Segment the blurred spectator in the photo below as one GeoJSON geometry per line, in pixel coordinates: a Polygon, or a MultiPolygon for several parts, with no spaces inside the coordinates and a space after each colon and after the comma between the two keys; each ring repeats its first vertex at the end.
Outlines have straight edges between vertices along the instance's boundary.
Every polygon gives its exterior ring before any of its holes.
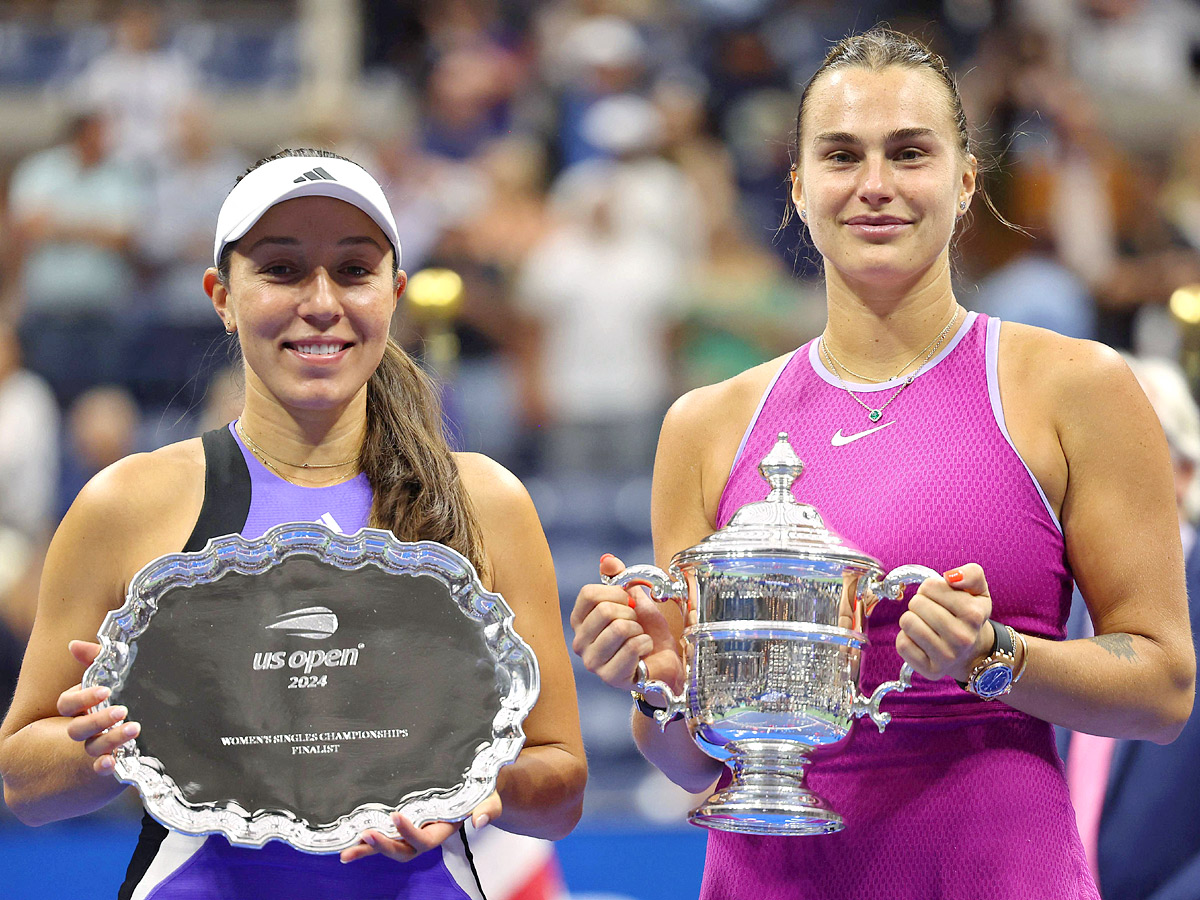
{"type": "Polygon", "coordinates": [[[1001,316],[1050,327],[1067,334],[1097,338],[1118,348],[1150,347],[1170,352],[1163,342],[1160,309],[1175,288],[1200,274],[1200,258],[1183,247],[1155,202],[1145,202],[1160,193],[1162,161],[1127,149],[1110,136],[1089,84],[1072,76],[1062,50],[1047,34],[1028,28],[1015,28],[986,41],[979,64],[992,72],[974,79],[968,96],[977,116],[989,103],[1000,108],[1014,136],[1007,159],[1006,213],[1036,236],[1036,243],[1001,241],[1021,256],[989,260],[1004,267],[981,284],[980,305],[1001,316]]]}
{"type": "Polygon", "coordinates": [[[113,161],[108,152],[107,127],[102,114],[86,111],[74,117],[67,128],[68,142],[35,154],[17,164],[10,185],[10,212],[17,237],[23,244],[27,255],[23,275],[24,308],[33,313],[115,311],[128,303],[134,284],[134,272],[128,252],[143,205],[142,184],[127,167],[113,161]]]}
{"type": "Polygon", "coordinates": [[[791,350],[820,333],[827,315],[824,292],[818,283],[807,284],[794,278],[777,256],[749,237],[732,204],[735,196],[732,190],[713,192],[728,198],[723,214],[713,206],[711,195],[707,197],[712,215],[720,215],[701,263],[690,269],[683,287],[677,341],[674,394],[699,386],[715,383],[791,350]]]}
{"type": "Polygon", "coordinates": [[[604,98],[631,92],[641,87],[646,75],[648,49],[644,38],[632,23],[615,15],[599,15],[566,22],[559,20],[543,20],[546,31],[542,36],[543,70],[558,89],[558,151],[563,168],[603,154],[604,150],[593,143],[591,135],[584,133],[583,122],[593,105],[604,98]]]}
{"type": "Polygon", "coordinates": [[[35,154],[19,163],[11,178],[9,203],[14,237],[25,251],[19,293],[24,309],[20,326],[28,366],[48,378],[61,400],[67,400],[88,384],[122,377],[124,332],[119,321],[131,303],[136,276],[129,252],[142,206],[142,185],[128,169],[107,157],[104,119],[96,112],[76,115],[69,127],[69,142],[35,154]]]}
{"type": "Polygon", "coordinates": [[[142,402],[167,405],[184,384],[191,382],[202,392],[208,375],[206,363],[223,342],[222,326],[202,288],[202,274],[212,263],[212,233],[221,201],[247,164],[241,155],[227,148],[215,148],[211,136],[212,110],[197,103],[181,111],[172,128],[172,143],[161,159],[151,186],[149,207],[137,233],[140,257],[146,271],[146,285],[141,294],[137,318],[129,321],[130,362],[122,381],[133,388],[142,402]]]}
{"type": "Polygon", "coordinates": [[[244,366],[237,364],[224,367],[215,373],[208,383],[207,390],[195,430],[196,436],[227,425],[240,415],[243,408],[245,398],[244,379],[244,366]]]}
{"type": "Polygon", "coordinates": [[[0,527],[11,530],[29,542],[36,543],[48,537],[56,523],[56,494],[58,483],[59,430],[59,411],[50,388],[42,378],[22,368],[18,343],[14,330],[0,320],[0,527]]]}
{"type": "Polygon", "coordinates": [[[446,382],[448,408],[462,447],[491,455],[510,468],[522,469],[526,462],[520,455],[517,370],[520,321],[513,308],[512,284],[525,258],[546,232],[549,225],[545,201],[546,153],[535,139],[513,136],[486,145],[471,167],[480,187],[465,219],[447,226],[429,261],[432,266],[450,268],[463,278],[463,301],[453,326],[460,353],[453,370],[440,373],[446,382]]]}
{"type": "Polygon", "coordinates": [[[170,324],[216,324],[217,320],[200,284],[204,270],[212,264],[213,231],[222,198],[245,169],[248,161],[228,147],[215,147],[212,138],[212,110],[195,102],[174,116],[170,145],[162,150],[159,167],[150,185],[148,209],[139,226],[137,237],[142,260],[151,267],[148,289],[154,318],[170,324]]]}
{"type": "Polygon", "coordinates": [[[1070,33],[1072,56],[1078,76],[1098,90],[1137,92],[1149,97],[1178,96],[1200,84],[1200,7],[1192,0],[1082,0],[1070,33]]]}
{"type": "Polygon", "coordinates": [[[472,47],[453,50],[437,59],[427,80],[425,97],[424,148],[430,153],[456,160],[463,160],[472,156],[488,141],[510,131],[511,111],[509,103],[520,79],[520,69],[514,57],[495,45],[477,44],[472,47]]]}
{"type": "Polygon", "coordinates": [[[136,403],[128,391],[119,387],[104,385],[91,388],[79,396],[71,406],[67,416],[67,436],[64,445],[63,473],[60,488],[60,515],[65,513],[83,486],[98,472],[136,450],[140,423],[140,414],[136,403]]]}
{"type": "Polygon", "coordinates": [[[1172,170],[1162,195],[1164,215],[1191,249],[1200,252],[1200,128],[1195,128],[1181,137],[1172,160],[1172,170]]]}
{"type": "Polygon", "coordinates": [[[44,544],[31,542],[27,537],[0,524],[0,716],[6,712],[14,692],[24,651],[36,609],[36,597],[41,565],[44,555],[44,544]]]}
{"type": "Polygon", "coordinates": [[[552,206],[569,216],[593,203],[603,193],[606,215],[612,218],[612,228],[624,234],[638,235],[659,245],[660,249],[673,255],[673,265],[685,265],[699,258],[708,238],[701,198],[696,187],[678,167],[660,154],[665,136],[663,117],[649,100],[636,95],[626,94],[606,98],[594,104],[583,121],[582,132],[593,145],[603,150],[607,156],[583,161],[563,171],[551,189],[552,206]]]}
{"type": "Polygon", "coordinates": [[[179,112],[191,102],[196,91],[198,76],[191,62],[181,52],[163,48],[161,9],[147,0],[125,0],[120,7],[113,26],[113,44],[108,50],[95,58],[71,88],[79,103],[103,112],[113,124],[112,147],[115,158],[125,163],[148,170],[157,165],[170,143],[170,130],[179,112]]]}
{"type": "Polygon", "coordinates": [[[578,182],[556,209],[565,218],[532,250],[520,273],[517,300],[528,321],[522,332],[524,416],[528,425],[543,426],[546,467],[560,471],[597,470],[629,473],[649,468],[661,415],[670,398],[667,337],[677,317],[679,256],[675,249],[639,229],[624,227],[619,177],[578,182]]]}
{"type": "Polygon", "coordinates": [[[59,444],[59,411],[49,386],[39,376],[21,368],[18,342],[12,327],[0,320],[0,710],[6,709],[15,687],[25,644],[33,622],[39,574],[47,540],[55,524],[59,444]]]}

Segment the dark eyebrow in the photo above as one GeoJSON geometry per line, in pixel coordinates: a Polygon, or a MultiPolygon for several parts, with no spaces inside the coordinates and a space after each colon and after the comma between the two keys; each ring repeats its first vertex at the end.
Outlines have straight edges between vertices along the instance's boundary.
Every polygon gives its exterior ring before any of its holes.
{"type": "Polygon", "coordinates": [[[247,249],[246,253],[249,254],[261,246],[267,244],[276,244],[290,246],[296,246],[300,243],[298,239],[288,237],[276,236],[266,236],[257,241],[247,249]]]}
{"type": "Polygon", "coordinates": [[[353,236],[342,239],[338,242],[338,246],[369,244],[384,252],[388,249],[381,245],[375,240],[369,236],[353,236]]]}
{"type": "MultiPolygon", "coordinates": [[[[923,127],[908,127],[895,130],[887,134],[885,138],[885,143],[894,143],[900,141],[931,138],[936,136],[934,129],[923,127]]],[[[860,138],[847,132],[827,132],[815,136],[813,144],[827,143],[843,144],[857,146],[861,144],[860,138]]]]}
{"type": "MultiPolygon", "coordinates": [[[[289,246],[298,246],[301,242],[296,238],[281,236],[266,236],[255,242],[246,252],[249,253],[266,244],[289,246]]],[[[351,236],[338,241],[338,246],[369,244],[386,253],[386,249],[370,236],[351,236]]]]}

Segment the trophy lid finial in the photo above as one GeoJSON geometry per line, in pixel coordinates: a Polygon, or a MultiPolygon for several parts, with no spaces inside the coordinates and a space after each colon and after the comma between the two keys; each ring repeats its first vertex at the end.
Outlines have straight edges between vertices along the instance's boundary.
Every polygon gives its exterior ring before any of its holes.
{"type": "Polygon", "coordinates": [[[791,487],[794,482],[803,473],[804,465],[790,444],[786,432],[780,432],[773,447],[761,461],[758,467],[762,476],[772,487],[771,501],[779,502],[791,499],[791,487]]]}

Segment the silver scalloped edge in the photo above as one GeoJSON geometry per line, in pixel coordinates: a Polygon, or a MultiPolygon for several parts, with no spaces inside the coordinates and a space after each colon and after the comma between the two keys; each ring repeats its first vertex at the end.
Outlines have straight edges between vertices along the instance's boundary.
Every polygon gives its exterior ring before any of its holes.
{"type": "Polygon", "coordinates": [[[346,536],[318,523],[289,523],[275,526],[253,541],[236,534],[212,539],[201,552],[169,554],[147,563],[131,580],[124,605],[107,613],[98,633],[102,651],[83,675],[82,686],[105,685],[113,695],[93,709],[104,709],[116,699],[136,656],[136,641],[157,610],[159,598],[172,589],[214,582],[228,573],[259,574],[292,556],[311,555],[347,571],[373,565],[389,573],[431,575],[446,585],[460,611],[483,624],[485,642],[495,662],[508,676],[500,708],[493,720],[493,740],[477,752],[461,784],[448,790],[434,789],[405,796],[397,807],[365,803],[328,824],[314,826],[294,815],[280,810],[247,811],[233,801],[191,804],[155,757],[143,756],[134,741],[115,752],[115,778],[138,788],[147,811],[166,827],[190,835],[221,833],[234,845],[256,847],[278,838],[307,853],[333,853],[355,844],[365,829],[374,829],[393,837],[398,835],[389,815],[398,811],[418,825],[433,821],[461,821],[494,790],[500,768],[516,760],[525,740],[522,724],[540,693],[540,675],[534,652],[513,628],[514,613],[500,594],[484,590],[472,562],[451,548],[433,541],[403,542],[386,530],[367,528],[346,536]]]}

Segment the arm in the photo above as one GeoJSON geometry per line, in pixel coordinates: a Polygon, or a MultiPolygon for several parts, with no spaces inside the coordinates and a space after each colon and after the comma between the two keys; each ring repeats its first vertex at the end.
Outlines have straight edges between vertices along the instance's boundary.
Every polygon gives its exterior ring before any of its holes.
{"type": "MultiPolygon", "coordinates": [[[[713,395],[727,391],[725,384],[688,393],[673,405],[664,419],[655,460],[652,494],[652,530],[657,564],[665,570],[676,553],[699,542],[715,531],[715,512],[720,490],[709,491],[717,497],[707,504],[704,489],[705,457],[694,435],[706,433],[712,409],[725,405],[713,395]]],[[[631,725],[635,742],[645,757],[674,782],[690,792],[704,791],[721,773],[722,765],[699,749],[682,721],[672,722],[664,731],[657,723],[634,708],[631,725]]],[[[664,680],[677,692],[683,688],[684,666],[679,656],[684,625],[681,609],[674,603],[654,604],[639,590],[637,614],[641,618],[658,611],[669,625],[672,655],[646,658],[651,678],[664,680]]],[[[623,681],[627,686],[633,675],[623,681]]]]}
{"type": "Polygon", "coordinates": [[[523,486],[512,474],[486,457],[465,453],[459,457],[464,480],[481,524],[492,572],[492,589],[502,594],[515,612],[514,627],[534,650],[540,669],[541,690],[537,703],[525,721],[526,743],[516,762],[501,771],[498,787],[504,813],[498,824],[507,831],[555,840],[570,834],[581,814],[587,767],[578,718],[578,702],[563,633],[557,586],[550,552],[534,506],[523,486]]]}
{"type": "MultiPolygon", "coordinates": [[[[667,414],[660,435],[653,480],[652,520],[656,562],[666,569],[674,555],[714,532],[717,507],[741,433],[741,426],[782,359],[718,385],[697,389],[681,397],[667,414]]],[[[679,692],[684,685],[684,662],[681,656],[682,615],[676,603],[654,603],[639,587],[629,591],[596,583],[581,589],[570,619],[575,632],[573,648],[588,669],[616,690],[629,691],[639,659],[645,662],[651,679],[663,681],[679,692]]],[[[721,772],[721,765],[698,749],[683,722],[669,723],[665,730],[635,709],[632,714],[632,734],[643,755],[675,783],[694,793],[709,787],[721,772]]],[[[625,566],[608,555],[601,560],[602,574],[617,575],[625,566]]]]}
{"type": "MultiPolygon", "coordinates": [[[[581,817],[587,766],[579,726],[574,682],[562,632],[556,583],[549,550],[531,499],[518,480],[501,466],[480,454],[456,454],[460,474],[478,516],[491,569],[490,588],[502,594],[515,613],[514,627],[533,649],[539,664],[541,689],[537,703],[524,722],[526,741],[516,761],[500,770],[496,791],[471,813],[472,822],[478,829],[491,822],[508,831],[554,840],[566,837],[581,817]]],[[[373,829],[363,833],[362,842],[341,852],[341,861],[350,862],[378,852],[404,862],[445,842],[459,827],[458,823],[432,822],[418,828],[398,813],[392,815],[400,839],[393,839],[373,829]]]]}
{"type": "MultiPolygon", "coordinates": [[[[1003,700],[1014,708],[1071,729],[1115,737],[1169,742],[1180,733],[1191,709],[1195,675],[1173,485],[1165,438],[1151,407],[1125,364],[1107,347],[1025,329],[1000,347],[1002,397],[1013,435],[1053,504],[1060,505],[1068,557],[1095,626],[1095,638],[1054,642],[1028,636],[1028,662],[1024,677],[1003,700]]],[[[976,565],[961,566],[963,580],[952,586],[943,579],[927,580],[902,617],[896,649],[920,673],[933,679],[950,675],[961,680],[992,645],[992,629],[985,621],[991,610],[984,573],[976,565]]]]}
{"type": "Polygon", "coordinates": [[[7,804],[24,823],[36,825],[84,814],[104,805],[126,788],[111,776],[111,750],[129,738],[112,718],[112,709],[88,715],[85,710],[101,700],[102,689],[77,690],[89,655],[78,645],[68,648],[69,641],[93,641],[104,614],[123,601],[126,566],[133,553],[141,554],[137,566],[160,554],[138,544],[138,534],[155,534],[160,541],[186,540],[153,510],[178,510],[187,506],[176,466],[163,478],[164,466],[144,455],[124,460],[99,475],[85,488],[62,521],[48,549],[40,586],[37,612],[12,705],[0,729],[0,770],[7,804]]]}
{"type": "Polygon", "coordinates": [[[1168,742],[1176,737],[1190,714],[1195,684],[1195,661],[1190,632],[1182,555],[1169,454],[1159,421],[1129,369],[1113,352],[1098,345],[1075,346],[1079,356],[1062,365],[1053,396],[1060,411],[1056,429],[1069,474],[1061,514],[1070,564],[1095,626],[1095,638],[1063,642],[1029,639],[1029,670],[1010,696],[1012,706],[1066,727],[1109,736],[1168,742]]]}

